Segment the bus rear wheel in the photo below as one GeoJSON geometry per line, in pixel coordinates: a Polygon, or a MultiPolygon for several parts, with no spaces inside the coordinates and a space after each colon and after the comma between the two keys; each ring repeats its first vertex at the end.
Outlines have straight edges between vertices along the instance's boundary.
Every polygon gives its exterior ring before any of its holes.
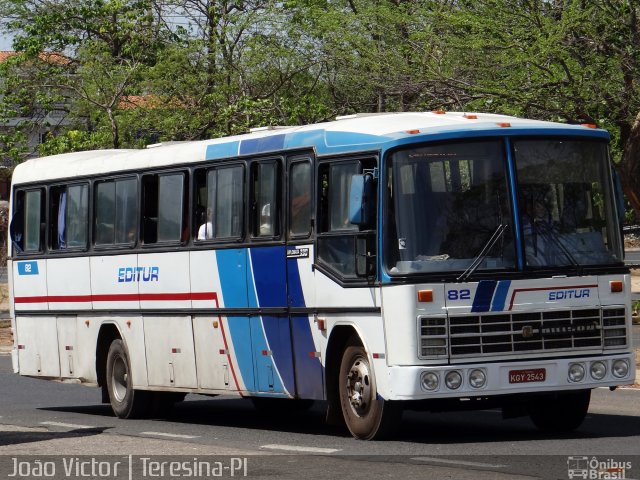
{"type": "Polygon", "coordinates": [[[110,345],[107,357],[106,372],[106,381],[111,407],[118,418],[135,418],[140,417],[148,412],[149,404],[149,392],[134,390],[131,377],[131,368],[126,347],[121,339],[114,339],[110,345]]]}
{"type": "Polygon", "coordinates": [[[534,397],[530,403],[528,409],[529,416],[536,427],[540,430],[547,433],[565,433],[576,429],[583,423],[588,411],[590,400],[591,390],[582,390],[573,392],[541,396],[534,397]]]}
{"type": "Polygon", "coordinates": [[[374,375],[366,352],[363,347],[352,340],[343,353],[339,376],[339,394],[342,413],[348,429],[355,438],[369,440],[386,438],[394,432],[400,420],[401,412],[399,406],[387,401],[378,399],[374,375]]]}

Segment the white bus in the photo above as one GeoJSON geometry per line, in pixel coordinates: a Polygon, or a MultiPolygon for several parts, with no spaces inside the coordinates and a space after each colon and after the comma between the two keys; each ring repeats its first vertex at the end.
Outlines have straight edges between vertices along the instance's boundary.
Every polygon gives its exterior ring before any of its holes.
{"type": "Polygon", "coordinates": [[[538,429],[563,432],[578,427],[587,413],[591,389],[632,384],[636,367],[631,342],[630,279],[625,266],[607,132],[589,125],[568,125],[485,114],[425,112],[351,116],[316,125],[262,129],[246,135],[136,150],[89,151],[29,160],[16,167],[12,184],[9,266],[14,334],[13,367],[19,375],[98,386],[118,417],[154,415],[190,393],[251,397],[259,407],[280,402],[290,409],[325,400],[329,422],[343,422],[357,439],[379,438],[392,432],[403,408],[431,410],[501,407],[507,416],[529,415],[538,429]]]}

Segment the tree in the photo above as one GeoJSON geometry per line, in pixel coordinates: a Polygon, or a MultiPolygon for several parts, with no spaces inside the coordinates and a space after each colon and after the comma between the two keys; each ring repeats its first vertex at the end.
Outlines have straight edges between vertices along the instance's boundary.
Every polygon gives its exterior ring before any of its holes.
{"type": "Polygon", "coordinates": [[[451,47],[456,73],[447,83],[476,99],[468,103],[469,108],[510,113],[530,117],[576,123],[598,124],[612,132],[613,157],[617,163],[625,192],[636,214],[636,218],[640,219],[640,98],[638,81],[640,77],[639,6],[632,0],[593,2],[573,0],[475,0],[456,2],[440,12],[439,24],[451,47]]]}
{"type": "MultiPolygon", "coordinates": [[[[98,133],[94,138],[107,139],[100,132],[106,127],[111,132],[109,143],[101,145],[117,148],[121,146],[118,109],[124,96],[136,92],[139,73],[143,67],[153,64],[168,38],[162,34],[168,34],[157,27],[149,2],[144,0],[1,0],[0,11],[5,27],[15,33],[14,48],[21,53],[4,70],[5,90],[5,102],[4,118],[26,111],[30,101],[40,111],[47,112],[54,108],[67,110],[73,129],[81,128],[98,133]],[[52,55],[65,61],[35,61],[52,55]],[[36,72],[33,68],[34,64],[39,67],[36,72]]],[[[36,123],[38,119],[31,115],[28,122],[36,123]]]]}

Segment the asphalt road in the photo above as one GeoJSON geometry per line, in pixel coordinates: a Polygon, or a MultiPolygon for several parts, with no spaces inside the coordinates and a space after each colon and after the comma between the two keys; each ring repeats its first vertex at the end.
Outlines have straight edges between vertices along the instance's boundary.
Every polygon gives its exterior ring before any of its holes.
{"type": "Polygon", "coordinates": [[[640,249],[628,249],[626,250],[625,251],[625,261],[629,264],[636,264],[640,265],[640,249]]]}
{"type": "Polygon", "coordinates": [[[600,461],[631,461],[633,469],[626,472],[626,478],[640,478],[640,390],[620,389],[614,392],[603,389],[594,390],[589,416],[581,428],[572,434],[554,437],[539,433],[527,418],[503,420],[499,412],[433,413],[405,412],[399,435],[392,441],[366,442],[353,439],[341,429],[324,425],[321,404],[306,412],[259,412],[246,400],[233,397],[206,397],[191,395],[166,419],[142,420],[123,420],[113,417],[109,406],[100,404],[100,392],[96,389],[20,377],[11,373],[10,357],[0,358],[0,478],[4,478],[12,467],[12,459],[33,455],[116,455],[118,459],[128,455],[165,455],[167,459],[186,460],[212,455],[228,460],[237,457],[246,459],[249,478],[394,478],[567,478],[568,458],[596,458],[600,461]]]}

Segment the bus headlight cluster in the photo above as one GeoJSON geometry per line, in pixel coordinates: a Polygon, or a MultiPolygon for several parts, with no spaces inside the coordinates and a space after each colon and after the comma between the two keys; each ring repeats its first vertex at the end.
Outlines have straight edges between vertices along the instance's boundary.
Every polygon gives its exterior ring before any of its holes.
{"type": "Polygon", "coordinates": [[[613,375],[618,378],[623,378],[627,376],[629,372],[629,365],[628,360],[620,359],[613,362],[612,371],[613,375]]]}
{"type": "Polygon", "coordinates": [[[454,390],[458,389],[462,383],[462,375],[457,371],[448,371],[445,377],[445,383],[448,388],[454,390]]]}
{"type": "Polygon", "coordinates": [[[605,364],[601,361],[591,362],[590,369],[590,373],[592,378],[596,380],[601,380],[605,377],[607,372],[607,368],[605,364]]]}
{"type": "Polygon", "coordinates": [[[578,363],[574,363],[569,366],[568,377],[571,382],[579,382],[583,380],[585,375],[585,370],[583,365],[578,363]]]}
{"type": "Polygon", "coordinates": [[[422,388],[428,391],[433,391],[438,389],[439,383],[439,379],[437,374],[433,372],[423,372],[421,376],[421,384],[422,388]]]}
{"type": "Polygon", "coordinates": [[[483,370],[477,369],[473,369],[469,374],[469,384],[474,388],[481,388],[485,386],[486,380],[486,376],[483,370]]]}

